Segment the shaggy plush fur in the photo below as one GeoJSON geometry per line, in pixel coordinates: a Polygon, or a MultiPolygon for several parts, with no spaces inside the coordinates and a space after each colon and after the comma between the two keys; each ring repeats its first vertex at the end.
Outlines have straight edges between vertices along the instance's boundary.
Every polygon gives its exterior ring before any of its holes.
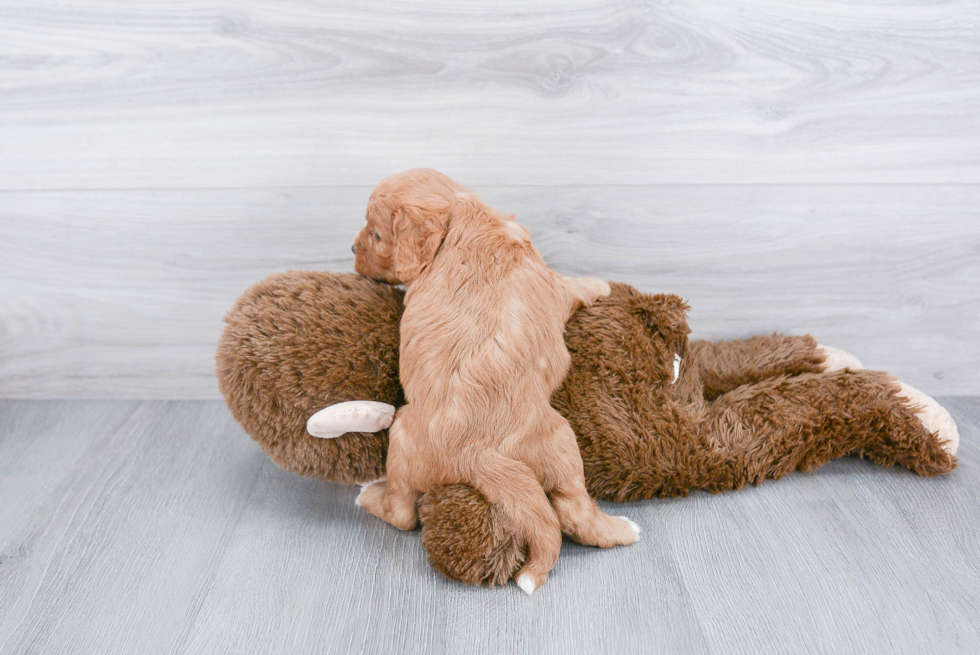
{"type": "MultiPolygon", "coordinates": [[[[587,485],[594,498],[623,501],[686,494],[695,488],[716,492],[760,483],[797,469],[808,471],[845,454],[859,454],[883,466],[899,464],[923,476],[949,472],[957,461],[936,436],[925,429],[895,380],[883,372],[845,370],[824,373],[824,356],[811,337],[772,336],[711,344],[687,340],[686,306],[677,296],[644,294],[626,285],[612,284],[612,294],[572,316],[564,334],[573,364],[551,403],[573,426],[582,454],[587,485]],[[679,378],[674,382],[675,354],[680,357],[679,378]]],[[[273,277],[249,289],[228,314],[218,353],[218,381],[234,416],[281,467],[340,482],[368,481],[383,475],[387,438],[386,433],[349,435],[332,440],[314,439],[305,433],[305,419],[328,404],[349,400],[381,400],[398,406],[403,402],[397,378],[401,294],[397,289],[348,274],[293,272],[273,277]]],[[[472,486],[454,485],[436,488],[421,499],[422,539],[434,567],[450,577],[475,584],[504,584],[525,561],[525,546],[493,507],[472,486]]]]}
{"type": "Polygon", "coordinates": [[[424,496],[419,508],[419,516],[423,526],[421,541],[429,554],[432,566],[448,577],[474,584],[485,584],[492,587],[507,584],[524,563],[527,553],[527,546],[509,526],[505,517],[474,488],[468,485],[458,484],[437,487],[424,496]]]}

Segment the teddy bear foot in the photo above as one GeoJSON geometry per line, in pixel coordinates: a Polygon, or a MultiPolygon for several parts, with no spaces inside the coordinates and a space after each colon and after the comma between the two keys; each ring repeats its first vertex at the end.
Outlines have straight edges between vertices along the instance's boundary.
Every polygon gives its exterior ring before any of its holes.
{"type": "Polygon", "coordinates": [[[828,373],[847,369],[852,370],[863,370],[863,365],[855,356],[841,349],[821,344],[817,344],[816,351],[825,357],[823,368],[821,372],[828,373]]]}
{"type": "Polygon", "coordinates": [[[914,412],[926,430],[936,435],[942,448],[950,455],[955,455],[959,445],[959,434],[955,422],[947,410],[931,397],[920,391],[904,383],[899,382],[901,390],[898,394],[914,412]]]}

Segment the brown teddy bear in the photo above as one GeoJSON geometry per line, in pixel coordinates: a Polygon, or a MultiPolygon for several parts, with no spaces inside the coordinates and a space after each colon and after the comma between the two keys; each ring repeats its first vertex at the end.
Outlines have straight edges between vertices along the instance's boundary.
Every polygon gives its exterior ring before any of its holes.
{"type": "MultiPolygon", "coordinates": [[[[883,466],[899,464],[925,477],[953,470],[959,434],[949,414],[932,399],[882,372],[861,370],[859,361],[841,351],[821,346],[812,337],[764,336],[725,342],[689,341],[685,304],[675,295],[646,295],[625,284],[613,283],[611,295],[574,314],[566,326],[565,340],[573,362],[564,383],[552,396],[552,405],[568,419],[578,438],[589,492],[596,499],[624,501],[685,494],[694,489],[718,492],[777,478],[794,470],[810,471],[836,457],[855,453],[883,466]]],[[[405,404],[398,378],[399,323],[403,291],[353,274],[290,272],[274,275],[245,291],[228,314],[217,352],[217,381],[233,415],[279,466],[298,473],[342,483],[365,483],[384,477],[387,434],[393,408],[405,404]],[[375,401],[330,408],[318,414],[323,407],[350,401],[375,401]]],[[[464,484],[434,488],[421,499],[422,540],[434,567],[452,579],[491,586],[508,582],[520,567],[526,551],[498,513],[475,489],[464,484]]]]}

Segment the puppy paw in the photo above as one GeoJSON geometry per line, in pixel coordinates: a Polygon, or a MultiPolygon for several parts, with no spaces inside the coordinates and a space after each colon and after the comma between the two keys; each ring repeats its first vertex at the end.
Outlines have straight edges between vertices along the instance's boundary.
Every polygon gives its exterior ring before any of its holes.
{"type": "Polygon", "coordinates": [[[600,513],[599,519],[588,532],[582,531],[570,536],[580,543],[601,548],[608,548],[633,544],[638,540],[641,530],[639,526],[625,516],[616,517],[600,513]]]}
{"type": "Polygon", "coordinates": [[[597,297],[605,297],[611,295],[611,288],[608,282],[604,280],[593,278],[595,282],[596,289],[597,293],[597,297]]]}
{"type": "Polygon", "coordinates": [[[605,281],[597,278],[587,277],[576,277],[560,276],[562,282],[566,289],[575,300],[576,304],[585,307],[589,307],[600,297],[611,295],[611,286],[605,281]]]}
{"type": "Polygon", "coordinates": [[[603,540],[596,545],[603,548],[616,546],[629,545],[638,541],[641,530],[636,523],[624,516],[614,517],[610,516],[603,540]]]}
{"type": "Polygon", "coordinates": [[[356,498],[354,503],[363,508],[368,512],[397,528],[401,530],[410,531],[415,529],[418,525],[418,518],[417,499],[410,494],[402,494],[396,493],[390,488],[386,477],[362,486],[362,490],[356,498]]]}
{"type": "Polygon", "coordinates": [[[625,516],[619,516],[618,518],[626,522],[634,533],[635,537],[634,541],[639,541],[639,536],[642,532],[640,526],[625,516]]]}
{"type": "Polygon", "coordinates": [[[599,298],[611,295],[611,288],[608,282],[597,278],[585,277],[575,279],[582,289],[581,295],[581,299],[585,307],[591,306],[599,298]]]}
{"type": "Polygon", "coordinates": [[[823,368],[821,372],[833,372],[847,369],[852,370],[863,370],[863,365],[855,356],[843,350],[818,343],[816,351],[824,356],[823,368]]]}
{"type": "Polygon", "coordinates": [[[384,490],[383,483],[387,480],[386,476],[360,486],[361,490],[355,500],[355,505],[367,509],[376,504],[384,490]]]}
{"type": "Polygon", "coordinates": [[[951,455],[955,455],[959,445],[959,433],[955,423],[948,411],[932,398],[924,393],[904,383],[899,382],[901,390],[898,394],[914,412],[922,424],[930,433],[935,434],[944,450],[951,455]]]}

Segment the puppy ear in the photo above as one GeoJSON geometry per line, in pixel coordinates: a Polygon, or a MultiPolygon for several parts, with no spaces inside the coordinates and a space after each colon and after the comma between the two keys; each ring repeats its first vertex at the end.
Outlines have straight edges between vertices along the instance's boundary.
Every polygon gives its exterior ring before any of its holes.
{"type": "Polygon", "coordinates": [[[448,227],[448,210],[441,212],[434,212],[413,206],[401,206],[394,210],[392,224],[394,238],[393,259],[393,269],[396,277],[404,284],[410,284],[432,262],[438,249],[446,235],[448,227]]]}

